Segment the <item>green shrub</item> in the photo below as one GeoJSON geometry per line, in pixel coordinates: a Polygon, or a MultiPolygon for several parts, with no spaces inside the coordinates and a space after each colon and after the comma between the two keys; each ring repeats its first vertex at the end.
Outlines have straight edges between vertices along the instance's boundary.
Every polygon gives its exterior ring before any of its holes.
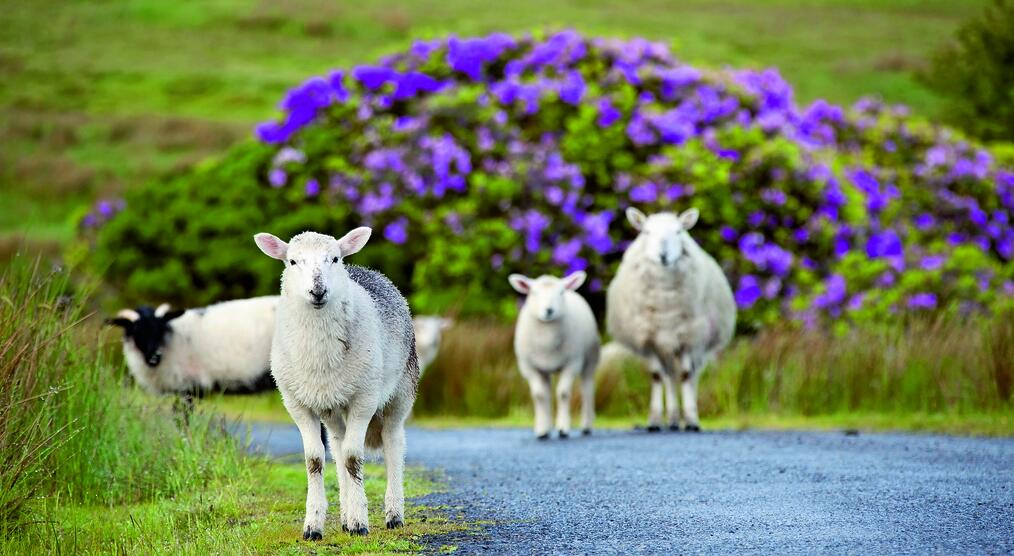
{"type": "Polygon", "coordinates": [[[981,15],[963,25],[957,33],[954,41],[935,53],[925,79],[931,87],[948,97],[947,116],[951,122],[973,135],[986,140],[1014,141],[1014,4],[1005,0],[995,0],[981,15]]]}
{"type": "Polygon", "coordinates": [[[886,320],[908,312],[989,310],[1008,302],[1014,290],[1014,174],[1004,156],[907,115],[905,109],[864,100],[848,111],[819,100],[803,110],[794,105],[791,87],[774,71],[702,71],[675,61],[664,46],[641,40],[617,42],[563,32],[546,37],[516,39],[503,35],[421,43],[376,65],[311,79],[286,95],[281,119],[258,126],[258,142],[243,143],[221,159],[127,193],[125,211],[104,204],[84,222],[89,231],[99,225],[94,261],[128,297],[198,303],[277,290],[278,267],[254,248],[250,235],[265,230],[285,237],[308,228],[338,234],[363,223],[379,228],[374,240],[354,261],[384,270],[407,293],[416,311],[511,315],[516,306],[505,277],[512,271],[562,273],[586,268],[591,276],[586,293],[600,309],[604,290],[632,233],[621,212],[635,204],[649,212],[699,206],[703,217],[692,235],[721,262],[735,289],[743,324],[752,329],[790,315],[802,320],[886,320]]]}

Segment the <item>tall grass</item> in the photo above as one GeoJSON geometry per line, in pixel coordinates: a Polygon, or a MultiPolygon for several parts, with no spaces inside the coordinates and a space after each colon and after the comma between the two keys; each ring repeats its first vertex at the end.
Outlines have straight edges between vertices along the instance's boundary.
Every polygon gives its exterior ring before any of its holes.
{"type": "Polygon", "coordinates": [[[206,481],[236,468],[241,455],[228,435],[210,419],[197,414],[186,427],[181,427],[165,403],[144,399],[126,388],[98,345],[99,324],[89,317],[84,294],[75,291],[66,273],[15,257],[0,277],[0,531],[5,535],[46,519],[46,510],[60,504],[115,504],[173,495],[185,489],[198,488],[206,481]]]}
{"type": "MultiPolygon", "coordinates": [[[[970,320],[943,317],[933,320],[919,320],[900,325],[860,327],[840,335],[789,328],[770,329],[756,336],[739,338],[702,377],[699,404],[702,417],[773,414],[811,416],[851,413],[1014,413],[1014,313],[1007,313],[970,320]]],[[[422,416],[444,415],[502,417],[531,406],[527,386],[518,373],[513,356],[511,327],[503,324],[466,322],[449,331],[439,357],[423,377],[415,414],[422,416]]],[[[646,415],[650,380],[635,359],[601,367],[597,376],[596,406],[600,415],[641,419],[646,415]]]]}

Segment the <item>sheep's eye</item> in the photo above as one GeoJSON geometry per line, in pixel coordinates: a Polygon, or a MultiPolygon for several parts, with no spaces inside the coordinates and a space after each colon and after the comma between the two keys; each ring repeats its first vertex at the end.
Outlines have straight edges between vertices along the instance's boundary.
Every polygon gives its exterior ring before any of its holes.
{"type": "Polygon", "coordinates": [[[332,263],[337,263],[339,259],[336,255],[332,260],[332,263]]]}
{"type": "Polygon", "coordinates": [[[289,261],[290,265],[295,266],[297,264],[295,260],[294,259],[290,259],[289,261]]]}

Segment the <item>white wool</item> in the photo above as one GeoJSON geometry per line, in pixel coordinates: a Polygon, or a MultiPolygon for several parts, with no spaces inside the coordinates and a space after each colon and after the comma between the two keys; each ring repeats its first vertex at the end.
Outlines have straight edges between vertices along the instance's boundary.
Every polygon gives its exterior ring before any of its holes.
{"type": "Polygon", "coordinates": [[[536,415],[534,429],[536,436],[543,437],[549,433],[551,422],[550,376],[558,373],[556,427],[562,437],[570,433],[570,412],[571,390],[576,379],[582,382],[582,427],[585,433],[590,433],[594,418],[594,374],[598,364],[600,352],[600,341],[596,319],[586,300],[574,290],[584,281],[585,273],[579,272],[562,279],[550,276],[542,276],[535,280],[519,275],[511,275],[511,282],[518,291],[529,295],[519,313],[515,329],[514,347],[520,372],[529,383],[536,415]]]}
{"type": "Polygon", "coordinates": [[[187,310],[184,314],[170,322],[172,333],[166,336],[161,362],[154,369],[145,363],[144,357],[130,338],[126,337],[123,344],[124,356],[130,371],[137,383],[153,394],[161,394],[213,388],[233,389],[249,387],[258,382],[269,370],[270,348],[275,325],[275,310],[279,299],[278,295],[228,301],[202,308],[187,310]]]}
{"type": "MultiPolygon", "coordinates": [[[[705,366],[733,337],[736,319],[736,307],[730,286],[719,265],[684,230],[672,235],[678,243],[673,251],[679,255],[675,263],[667,266],[659,263],[655,245],[646,233],[641,233],[625,252],[617,273],[607,292],[607,329],[613,339],[640,356],[653,360],[654,376],[651,425],[659,426],[662,381],[670,397],[670,426],[678,425],[675,395],[675,380],[683,382],[684,413],[688,426],[699,426],[696,411],[696,383],[705,366]]],[[[646,226],[671,226],[683,217],[663,212],[644,222],[646,226]]],[[[633,222],[638,212],[634,210],[633,222]]],[[[654,239],[657,243],[657,230],[654,239]]]]}

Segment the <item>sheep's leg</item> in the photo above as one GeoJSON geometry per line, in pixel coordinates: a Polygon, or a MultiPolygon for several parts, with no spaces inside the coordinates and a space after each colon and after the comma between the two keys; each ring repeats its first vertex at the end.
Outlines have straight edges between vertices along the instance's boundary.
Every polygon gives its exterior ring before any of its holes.
{"type": "Polygon", "coordinates": [[[650,400],[648,432],[657,432],[661,430],[663,407],[663,396],[662,373],[657,371],[653,371],[651,377],[651,395],[650,400]]]}
{"type": "Polygon", "coordinates": [[[326,516],[327,504],[323,478],[323,470],[325,459],[324,447],[321,441],[320,431],[321,419],[309,409],[297,403],[286,401],[285,405],[299,430],[302,440],[308,483],[306,503],[306,509],[303,532],[303,538],[307,540],[322,540],[326,516]]]}
{"type": "Polygon", "coordinates": [[[683,354],[681,357],[681,364],[683,369],[682,380],[682,391],[684,416],[686,423],[686,431],[700,432],[699,418],[697,407],[697,387],[700,369],[695,368],[695,363],[693,357],[689,354],[683,354]]]}
{"type": "Polygon", "coordinates": [[[595,417],[595,390],[594,367],[589,370],[586,370],[582,377],[582,424],[583,434],[587,435],[591,434],[595,417]]]}
{"type": "Polygon", "coordinates": [[[365,438],[368,427],[377,407],[376,399],[356,399],[349,408],[345,417],[346,433],[342,443],[341,458],[339,462],[340,472],[345,474],[345,483],[348,487],[344,512],[347,521],[342,525],[352,534],[366,536],[369,532],[367,501],[363,484],[363,472],[362,468],[365,452],[365,438]]]}
{"type": "Polygon", "coordinates": [[[339,504],[340,520],[343,526],[347,522],[346,511],[348,506],[346,497],[351,487],[347,482],[346,474],[342,472],[344,468],[341,455],[341,449],[345,434],[345,425],[343,420],[339,414],[335,413],[321,415],[328,433],[328,442],[332,457],[336,463],[337,475],[339,483],[339,504]]]}
{"type": "Polygon", "coordinates": [[[668,428],[673,431],[678,431],[680,427],[679,414],[680,408],[676,385],[676,378],[666,373],[662,373],[662,378],[665,391],[666,413],[668,428]]]}
{"type": "Polygon", "coordinates": [[[560,438],[567,438],[570,432],[571,416],[571,403],[573,384],[577,375],[581,372],[582,366],[565,368],[562,372],[558,381],[556,390],[557,402],[557,409],[556,424],[560,438]]]}
{"type": "Polygon", "coordinates": [[[541,440],[548,439],[551,422],[551,391],[548,376],[538,371],[533,366],[519,360],[519,369],[528,382],[532,396],[535,415],[534,432],[537,438],[541,440]]]}
{"type": "Polygon", "coordinates": [[[385,508],[386,528],[392,529],[404,526],[404,507],[403,474],[405,450],[404,416],[396,416],[385,419],[382,434],[384,457],[387,479],[387,484],[385,498],[385,508]]]}

